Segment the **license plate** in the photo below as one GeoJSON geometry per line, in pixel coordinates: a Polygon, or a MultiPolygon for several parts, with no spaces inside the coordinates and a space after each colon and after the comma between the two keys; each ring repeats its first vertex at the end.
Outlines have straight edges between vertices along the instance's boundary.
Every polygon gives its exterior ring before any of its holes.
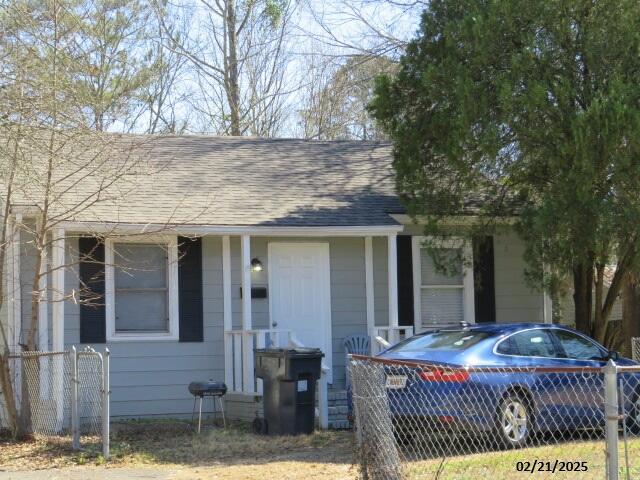
{"type": "Polygon", "coordinates": [[[405,388],[407,380],[407,376],[403,375],[388,375],[386,378],[386,389],[400,389],[405,388]]]}

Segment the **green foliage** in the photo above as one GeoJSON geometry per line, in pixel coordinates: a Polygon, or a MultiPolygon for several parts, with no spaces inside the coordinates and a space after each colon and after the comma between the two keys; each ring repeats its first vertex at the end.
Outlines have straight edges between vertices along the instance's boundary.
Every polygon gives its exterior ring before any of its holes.
{"type": "MultiPolygon", "coordinates": [[[[418,37],[410,43],[396,78],[379,78],[372,110],[393,140],[397,184],[411,214],[429,216],[429,231],[440,231],[443,217],[471,212],[484,220],[475,229],[493,230],[498,217],[518,213],[517,228],[526,242],[530,280],[550,285],[582,266],[596,275],[606,264],[617,263],[620,277],[638,264],[637,244],[640,225],[640,3],[632,0],[548,0],[540,3],[527,0],[433,0],[424,12],[418,37]],[[550,267],[545,273],[542,264],[550,267]]],[[[595,306],[594,321],[606,323],[608,305],[603,301],[595,306]]],[[[591,325],[592,333],[604,326],[591,325]]]]}
{"type": "Polygon", "coordinates": [[[270,20],[272,28],[276,28],[279,24],[284,10],[284,6],[282,2],[277,0],[266,0],[265,3],[264,12],[267,18],[270,20]]]}

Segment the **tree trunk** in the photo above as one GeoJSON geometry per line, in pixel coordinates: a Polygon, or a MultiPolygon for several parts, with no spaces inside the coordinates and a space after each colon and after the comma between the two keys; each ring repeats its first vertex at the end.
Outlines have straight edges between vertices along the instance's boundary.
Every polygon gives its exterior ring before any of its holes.
{"type": "Polygon", "coordinates": [[[623,347],[623,355],[631,357],[633,353],[632,351],[631,338],[636,337],[640,337],[640,277],[633,275],[628,275],[623,288],[623,312],[622,317],[623,347]]]}
{"type": "Polygon", "coordinates": [[[592,324],[592,297],[593,275],[593,269],[591,265],[579,264],[573,268],[574,292],[573,297],[575,309],[575,325],[577,330],[591,336],[592,324]]]}
{"type": "Polygon", "coordinates": [[[236,136],[241,136],[240,119],[240,106],[239,79],[237,51],[237,24],[235,6],[235,1],[231,0],[227,2],[227,14],[225,19],[228,39],[228,52],[226,73],[226,94],[230,109],[230,127],[231,135],[236,136]]]}
{"type": "Polygon", "coordinates": [[[15,397],[9,364],[8,351],[4,354],[0,354],[0,388],[3,393],[3,397],[7,414],[7,419],[11,433],[14,438],[19,437],[21,432],[20,425],[20,416],[15,401],[15,397]]]}

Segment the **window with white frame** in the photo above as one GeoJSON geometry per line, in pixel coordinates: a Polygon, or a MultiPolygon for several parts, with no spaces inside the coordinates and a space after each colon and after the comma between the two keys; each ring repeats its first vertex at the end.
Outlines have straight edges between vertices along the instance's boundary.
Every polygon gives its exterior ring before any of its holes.
{"type": "Polygon", "coordinates": [[[178,339],[177,286],[177,243],[175,238],[154,240],[136,240],[132,241],[115,239],[106,241],[106,306],[108,340],[145,339],[178,339]]]}
{"type": "Polygon", "coordinates": [[[432,327],[456,324],[463,321],[474,323],[473,271],[469,264],[471,263],[471,251],[461,240],[452,240],[437,247],[436,257],[446,268],[438,268],[430,251],[435,246],[429,243],[429,249],[424,246],[425,241],[423,237],[414,237],[413,243],[414,281],[414,311],[416,331],[432,327]]]}

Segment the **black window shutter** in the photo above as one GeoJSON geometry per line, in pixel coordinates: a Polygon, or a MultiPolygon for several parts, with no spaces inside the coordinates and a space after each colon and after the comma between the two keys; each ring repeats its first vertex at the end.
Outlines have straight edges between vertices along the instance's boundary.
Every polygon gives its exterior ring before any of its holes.
{"type": "Polygon", "coordinates": [[[493,236],[478,236],[473,238],[473,250],[474,288],[475,317],[476,323],[496,322],[495,283],[494,250],[493,236]]]}
{"type": "Polygon", "coordinates": [[[413,277],[412,252],[412,237],[407,235],[399,235],[397,238],[397,248],[398,302],[398,311],[399,325],[404,326],[410,326],[414,325],[413,277]]]}
{"type": "Polygon", "coordinates": [[[79,249],[80,305],[80,343],[106,343],[105,306],[104,298],[105,288],[104,261],[105,257],[104,244],[102,240],[94,237],[80,237],[78,241],[79,249]]]}
{"type": "Polygon", "coordinates": [[[202,261],[202,238],[178,237],[178,273],[179,295],[179,342],[203,342],[203,314],[202,261]]]}

